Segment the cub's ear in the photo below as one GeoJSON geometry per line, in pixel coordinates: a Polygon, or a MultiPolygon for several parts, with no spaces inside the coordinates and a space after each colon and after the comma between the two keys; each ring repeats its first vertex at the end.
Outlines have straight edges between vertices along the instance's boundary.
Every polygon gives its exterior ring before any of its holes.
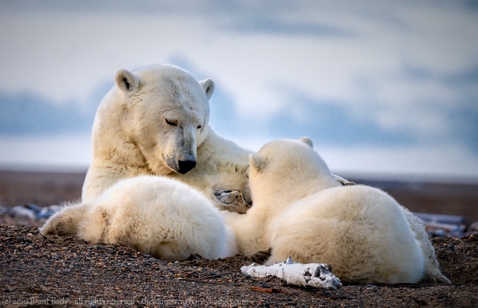
{"type": "Polygon", "coordinates": [[[117,87],[121,90],[126,92],[129,91],[137,90],[139,86],[140,82],[140,78],[127,70],[121,69],[116,74],[115,79],[117,87]]]}
{"type": "Polygon", "coordinates": [[[268,162],[267,158],[259,154],[249,154],[249,158],[250,166],[252,166],[257,172],[261,172],[267,166],[268,162]]]}
{"type": "Polygon", "coordinates": [[[208,99],[210,99],[213,93],[215,88],[215,86],[214,81],[208,78],[199,82],[200,84],[203,88],[206,94],[208,99]]]}
{"type": "Polygon", "coordinates": [[[309,147],[313,149],[313,143],[311,139],[307,137],[303,137],[298,140],[304,143],[309,146],[309,147]]]}

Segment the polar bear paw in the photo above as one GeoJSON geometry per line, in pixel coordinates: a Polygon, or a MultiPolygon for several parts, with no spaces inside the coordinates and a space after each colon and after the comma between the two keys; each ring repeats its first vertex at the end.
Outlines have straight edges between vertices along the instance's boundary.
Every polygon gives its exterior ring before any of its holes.
{"type": "Polygon", "coordinates": [[[214,195],[220,204],[220,209],[235,212],[242,214],[246,213],[249,208],[251,207],[252,203],[251,201],[247,201],[242,192],[234,190],[219,190],[214,192],[214,195]]]}
{"type": "Polygon", "coordinates": [[[272,248],[270,248],[266,251],[259,251],[254,254],[250,257],[253,262],[259,264],[264,264],[270,257],[272,253],[272,248]]]}
{"type": "Polygon", "coordinates": [[[241,200],[242,196],[241,192],[237,191],[227,190],[222,190],[214,192],[214,194],[218,201],[227,205],[232,204],[241,200]]]}

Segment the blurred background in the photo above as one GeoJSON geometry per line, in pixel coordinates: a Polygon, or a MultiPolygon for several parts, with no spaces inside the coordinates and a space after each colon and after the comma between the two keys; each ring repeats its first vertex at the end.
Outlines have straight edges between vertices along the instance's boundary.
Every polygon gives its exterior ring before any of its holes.
{"type": "Polygon", "coordinates": [[[90,162],[90,135],[96,109],[102,98],[113,85],[115,72],[122,67],[129,70],[155,63],[171,63],[190,71],[197,79],[212,78],[217,86],[211,101],[211,126],[218,134],[254,151],[273,139],[309,136],[334,173],[354,178],[478,184],[478,3],[474,1],[403,1],[385,2],[377,0],[351,1],[227,1],[215,0],[193,1],[144,1],[0,0],[0,170],[85,172],[90,162]]]}

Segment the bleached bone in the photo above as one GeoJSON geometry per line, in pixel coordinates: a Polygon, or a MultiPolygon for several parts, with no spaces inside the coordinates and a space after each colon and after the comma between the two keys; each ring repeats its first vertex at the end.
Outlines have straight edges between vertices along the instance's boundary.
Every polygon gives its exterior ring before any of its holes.
{"type": "Polygon", "coordinates": [[[309,286],[328,289],[339,289],[342,285],[340,281],[331,271],[330,265],[326,264],[311,263],[307,264],[296,263],[292,261],[290,256],[286,261],[272,265],[262,266],[254,263],[249,266],[241,266],[241,272],[252,277],[261,277],[274,276],[286,281],[289,284],[300,286],[309,286]]]}

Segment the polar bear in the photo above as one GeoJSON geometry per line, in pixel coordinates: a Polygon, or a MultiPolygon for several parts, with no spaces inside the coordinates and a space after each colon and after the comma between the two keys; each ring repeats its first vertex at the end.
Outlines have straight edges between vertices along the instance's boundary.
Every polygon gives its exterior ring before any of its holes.
{"type": "Polygon", "coordinates": [[[93,200],[110,186],[122,179],[143,175],[161,175],[175,178],[200,190],[219,208],[243,213],[247,210],[250,199],[247,194],[247,184],[246,169],[248,165],[248,156],[251,152],[215,134],[208,124],[209,116],[209,100],[214,90],[214,83],[210,78],[199,82],[185,70],[172,65],[162,64],[149,66],[133,71],[119,70],[115,78],[116,84],[104,98],[98,108],[92,131],[92,161],[86,176],[82,192],[82,201],[87,202],[93,200]]]}
{"type": "Polygon", "coordinates": [[[159,258],[169,260],[183,260],[194,254],[211,259],[221,258],[237,254],[237,250],[233,232],[225,225],[224,221],[217,208],[202,193],[179,181],[165,177],[155,176],[140,176],[133,178],[120,180],[101,194],[96,199],[67,206],[50,218],[41,229],[42,235],[50,235],[73,236],[94,243],[119,244],[133,248],[141,252],[159,258]]]}
{"type": "Polygon", "coordinates": [[[384,192],[374,188],[360,185],[343,186],[331,175],[327,165],[312,148],[312,140],[303,137],[300,141],[288,140],[278,140],[265,145],[258,153],[250,155],[249,183],[254,205],[244,216],[233,213],[224,213],[228,223],[235,232],[239,251],[250,256],[262,251],[272,250],[267,263],[282,262],[290,256],[297,262],[308,263],[314,262],[330,264],[335,275],[347,283],[414,283],[424,279],[442,282],[450,282],[440,272],[432,247],[427,237],[423,226],[408,216],[412,214],[401,207],[394,199],[384,192]]]}

